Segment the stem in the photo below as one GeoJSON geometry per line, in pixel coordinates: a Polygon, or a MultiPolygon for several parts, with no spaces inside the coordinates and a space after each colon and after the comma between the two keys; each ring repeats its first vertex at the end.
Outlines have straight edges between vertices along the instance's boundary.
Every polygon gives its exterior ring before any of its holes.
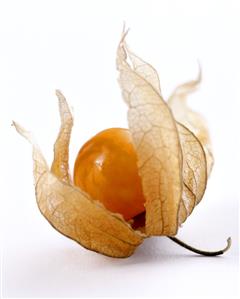
{"type": "Polygon", "coordinates": [[[185,248],[195,253],[206,256],[215,256],[224,254],[231,246],[231,238],[230,236],[227,240],[227,245],[224,249],[216,251],[206,251],[197,249],[187,244],[180,240],[175,237],[172,237],[168,236],[168,238],[172,240],[172,241],[185,248]]]}

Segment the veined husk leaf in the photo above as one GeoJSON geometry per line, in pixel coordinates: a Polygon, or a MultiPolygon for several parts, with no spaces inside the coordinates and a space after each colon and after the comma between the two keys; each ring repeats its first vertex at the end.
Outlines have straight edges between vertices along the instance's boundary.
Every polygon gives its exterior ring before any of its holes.
{"type": "Polygon", "coordinates": [[[193,132],[200,141],[204,149],[206,155],[207,163],[207,170],[208,176],[210,175],[214,162],[211,146],[210,138],[206,122],[202,116],[198,113],[189,108],[187,104],[187,96],[191,93],[195,91],[198,87],[201,81],[201,70],[199,66],[199,73],[197,79],[185,83],[180,85],[175,89],[171,95],[168,100],[168,104],[173,112],[174,116],[176,120],[184,125],[193,132]]]}
{"type": "Polygon", "coordinates": [[[61,125],[58,136],[54,145],[54,159],[51,168],[51,172],[57,176],[61,180],[67,183],[72,184],[72,180],[69,171],[69,147],[71,132],[73,125],[73,118],[71,112],[69,108],[66,100],[62,93],[58,90],[56,90],[56,94],[58,98],[60,115],[61,121],[61,125]]]}
{"type": "Polygon", "coordinates": [[[179,211],[179,224],[183,223],[191,213],[195,207],[201,200],[204,194],[206,188],[207,182],[207,164],[204,150],[200,142],[194,134],[188,129],[183,125],[177,122],[177,126],[183,155],[183,189],[182,198],[179,211]]]}
{"type": "Polygon", "coordinates": [[[64,96],[57,90],[57,94],[59,101],[59,107],[61,119],[61,126],[59,134],[54,147],[54,160],[50,171],[46,162],[39,148],[30,133],[14,122],[15,129],[32,144],[33,148],[34,173],[36,197],[38,206],[42,214],[50,223],[53,227],[64,235],[76,241],[86,248],[113,257],[126,257],[131,255],[139,244],[143,241],[145,235],[138,231],[134,231],[121,215],[110,212],[106,209],[101,204],[94,200],[87,194],[76,187],[72,186],[68,166],[68,149],[73,121],[72,116],[64,96]]]}
{"type": "Polygon", "coordinates": [[[203,146],[195,135],[183,125],[176,122],[162,98],[159,79],[158,75],[155,69],[149,64],[130,51],[125,41],[125,37],[126,33],[124,33],[118,49],[117,64],[120,74],[119,80],[123,96],[129,107],[129,125],[136,148],[139,162],[139,173],[142,179],[143,189],[146,199],[146,232],[150,234],[167,235],[176,234],[178,225],[182,224],[192,212],[194,208],[200,201],[205,191],[207,181],[206,164],[206,159],[203,146]],[[172,212],[172,219],[168,218],[170,213],[163,214],[162,209],[171,205],[175,200],[175,208],[172,212]],[[174,176],[175,184],[169,188],[167,181],[171,175],[174,176]],[[168,196],[168,191],[171,195],[171,187],[174,189],[176,197],[168,196]],[[159,221],[168,224],[165,230],[160,226],[159,221]],[[126,61],[129,58],[131,65],[126,61]],[[175,229],[168,229],[173,226],[175,229]]]}
{"type": "MultiPolygon", "coordinates": [[[[198,87],[201,81],[201,68],[199,68],[198,78],[178,86],[171,95],[168,100],[168,104],[172,110],[174,117],[177,121],[185,126],[190,129],[192,133],[194,133],[201,143],[205,152],[208,167],[207,168],[208,176],[210,175],[213,165],[214,161],[212,152],[211,147],[211,142],[206,122],[203,117],[197,112],[193,111],[188,107],[186,102],[188,94],[195,91],[198,87]]],[[[143,60],[131,51],[125,41],[123,39],[124,46],[127,52],[127,54],[133,66],[133,70],[151,84],[161,96],[161,90],[159,77],[157,72],[155,68],[148,63],[143,60]]]]}
{"type": "Polygon", "coordinates": [[[119,71],[119,81],[123,97],[129,107],[128,116],[129,129],[132,135],[138,158],[138,167],[142,182],[143,190],[145,198],[146,218],[146,225],[145,229],[147,235],[176,235],[178,228],[178,213],[181,200],[183,184],[182,183],[182,153],[176,123],[169,108],[155,88],[148,82],[146,78],[127,62],[127,50],[124,43],[124,34],[123,38],[119,45],[117,56],[117,67],[119,71]]]}
{"type": "Polygon", "coordinates": [[[142,77],[148,82],[149,82],[156,91],[160,94],[161,94],[161,90],[159,77],[157,72],[155,68],[151,65],[139,57],[131,51],[125,41],[125,39],[122,40],[123,45],[126,50],[128,57],[130,60],[132,64],[133,69],[136,73],[142,77]]]}

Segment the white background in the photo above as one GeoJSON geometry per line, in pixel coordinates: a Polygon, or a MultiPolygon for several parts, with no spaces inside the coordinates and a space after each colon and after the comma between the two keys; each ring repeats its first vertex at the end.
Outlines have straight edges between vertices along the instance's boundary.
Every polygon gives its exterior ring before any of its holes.
{"type": "Polygon", "coordinates": [[[239,142],[240,84],[239,78],[240,60],[240,6],[238,1],[103,1],[0,1],[0,71],[1,201],[1,225],[4,229],[4,250],[2,260],[2,296],[9,297],[153,296],[170,297],[233,297],[237,295],[238,263],[238,218],[240,150],[239,142]],[[74,109],[75,121],[71,145],[71,168],[79,148],[86,140],[102,129],[118,126],[127,127],[126,107],[121,98],[116,78],[115,61],[116,49],[124,20],[131,29],[127,39],[133,51],[158,68],[163,93],[166,99],[176,85],[197,76],[197,59],[202,63],[203,79],[200,90],[189,98],[191,105],[205,116],[210,128],[216,161],[204,199],[180,230],[178,235],[185,241],[203,249],[217,249],[223,247],[228,236],[232,236],[233,242],[231,250],[223,257],[211,258],[197,256],[177,246],[166,238],[150,238],[128,259],[113,259],[88,251],[56,232],[39,213],[35,200],[32,173],[31,148],[11,127],[11,120],[14,119],[33,132],[49,162],[52,158],[52,146],[59,127],[57,101],[53,91],[57,88],[61,89],[74,109]]]}

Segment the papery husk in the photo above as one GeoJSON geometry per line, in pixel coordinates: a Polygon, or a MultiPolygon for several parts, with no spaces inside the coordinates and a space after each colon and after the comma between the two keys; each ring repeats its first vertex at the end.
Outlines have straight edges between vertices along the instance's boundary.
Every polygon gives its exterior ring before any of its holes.
{"type": "Polygon", "coordinates": [[[109,212],[105,207],[78,188],[73,186],[68,164],[69,154],[69,145],[73,123],[73,118],[66,100],[60,91],[55,92],[58,96],[61,121],[61,127],[54,148],[54,159],[50,170],[37,144],[30,133],[14,122],[15,129],[33,145],[34,174],[37,203],[41,212],[53,227],[64,235],[74,240],[86,248],[113,257],[129,257],[147,236],[160,235],[172,236],[176,235],[179,227],[187,218],[202,198],[206,187],[207,179],[207,165],[209,175],[212,165],[209,136],[206,128],[200,121],[196,121],[198,114],[189,111],[184,102],[186,95],[196,84],[190,83],[178,88],[169,100],[168,105],[162,98],[158,74],[152,66],[130,51],[125,42],[125,32],[117,50],[117,66],[119,73],[119,81],[124,99],[129,107],[128,115],[129,129],[132,135],[138,158],[138,168],[146,201],[146,220],[145,227],[141,227],[141,231],[135,230],[125,221],[121,215],[109,212]],[[189,122],[189,115],[194,115],[193,122],[189,122]],[[183,103],[184,108],[177,108],[183,103]],[[126,60],[130,58],[130,63],[126,60]]]}
{"type": "Polygon", "coordinates": [[[14,123],[16,130],[32,144],[33,148],[34,175],[36,196],[38,207],[43,215],[55,229],[64,235],[76,241],[86,248],[112,257],[126,257],[131,255],[146,236],[138,231],[134,231],[130,225],[125,221],[121,215],[112,213],[105,209],[101,204],[94,200],[87,194],[79,189],[71,185],[71,180],[68,167],[68,147],[70,139],[73,120],[70,110],[64,97],[59,90],[57,91],[61,120],[61,126],[59,134],[54,147],[54,160],[50,171],[46,162],[39,148],[29,132],[28,132],[19,125],[14,123]]]}
{"type": "Polygon", "coordinates": [[[124,38],[122,41],[122,45],[123,45],[126,51],[127,55],[130,60],[131,61],[133,70],[139,75],[152,85],[153,88],[160,94],[161,94],[161,90],[159,77],[157,72],[155,68],[150,64],[145,61],[139,57],[129,49],[128,45],[126,43],[124,38]]]}
{"type": "Polygon", "coordinates": [[[67,183],[72,184],[72,180],[71,176],[69,172],[69,148],[72,126],[73,128],[73,117],[66,100],[62,93],[58,90],[56,90],[56,94],[58,98],[60,115],[61,121],[61,125],[58,136],[54,145],[54,159],[51,168],[51,172],[57,176],[61,180],[67,183]]]}
{"type": "Polygon", "coordinates": [[[179,225],[183,223],[192,212],[195,207],[201,200],[204,194],[206,188],[207,182],[207,163],[205,153],[202,145],[196,136],[188,129],[183,125],[177,122],[177,126],[181,145],[183,156],[183,170],[182,174],[183,178],[183,188],[182,199],[180,204],[179,215],[179,225]]]}
{"type": "Polygon", "coordinates": [[[145,230],[147,235],[176,235],[178,228],[178,213],[181,200],[183,184],[182,183],[182,153],[176,123],[169,108],[155,88],[147,81],[142,72],[139,73],[135,66],[131,67],[127,60],[128,53],[124,41],[125,35],[119,45],[117,56],[117,67],[119,71],[119,81],[123,97],[129,108],[128,113],[128,119],[129,129],[131,133],[136,150],[138,159],[138,168],[142,183],[145,198],[146,218],[145,230]]]}
{"type": "Polygon", "coordinates": [[[119,81],[123,97],[129,107],[128,117],[129,127],[132,134],[137,153],[139,172],[142,180],[143,190],[146,200],[146,233],[150,235],[173,235],[177,233],[178,228],[187,218],[202,198],[207,184],[207,165],[205,152],[201,143],[194,133],[175,119],[168,106],[164,101],[161,92],[160,84],[158,75],[156,71],[151,65],[140,58],[130,50],[125,41],[126,32],[124,32],[118,49],[117,60],[117,67],[120,73],[119,77],[119,81]]]}
{"type": "Polygon", "coordinates": [[[168,100],[168,104],[172,111],[176,120],[186,126],[190,131],[194,133],[201,143],[204,149],[206,157],[207,163],[207,170],[208,176],[210,176],[214,162],[210,137],[206,122],[201,114],[192,110],[187,104],[187,99],[188,95],[196,90],[201,82],[201,69],[199,65],[199,73],[197,79],[190,81],[180,85],[175,89],[171,95],[168,100]]]}

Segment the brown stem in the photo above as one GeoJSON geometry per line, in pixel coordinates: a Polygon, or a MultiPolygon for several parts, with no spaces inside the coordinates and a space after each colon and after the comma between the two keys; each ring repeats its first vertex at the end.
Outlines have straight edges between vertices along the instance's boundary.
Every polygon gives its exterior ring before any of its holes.
{"type": "Polygon", "coordinates": [[[195,253],[206,256],[215,256],[223,254],[231,247],[231,239],[230,236],[227,240],[227,245],[224,249],[216,251],[206,251],[197,249],[187,244],[180,240],[175,237],[172,237],[168,236],[168,238],[172,240],[172,241],[185,248],[195,253]]]}

